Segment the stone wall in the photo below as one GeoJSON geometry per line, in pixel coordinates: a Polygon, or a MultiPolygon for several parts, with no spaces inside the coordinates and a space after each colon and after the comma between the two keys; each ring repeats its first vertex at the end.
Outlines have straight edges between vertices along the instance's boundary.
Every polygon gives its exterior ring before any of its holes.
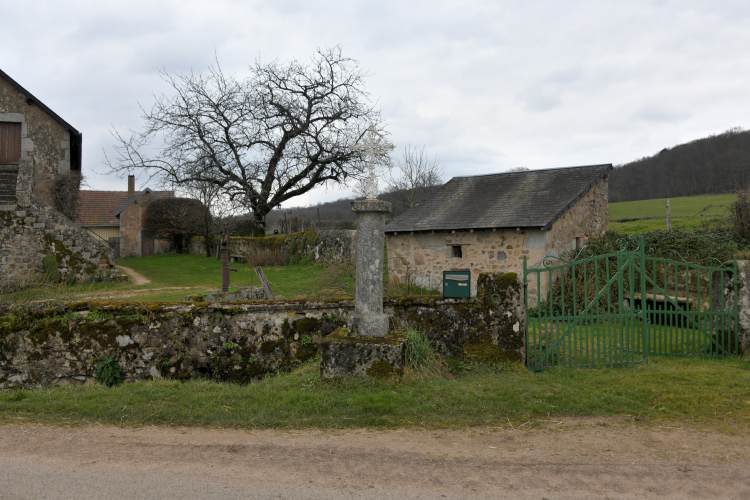
{"type": "MultiPolygon", "coordinates": [[[[723,305],[725,311],[733,311],[736,305],[738,313],[738,325],[733,325],[725,320],[724,325],[728,330],[735,331],[739,347],[739,354],[746,356],[750,353],[750,261],[738,261],[737,294],[735,295],[733,277],[730,273],[724,273],[723,282],[720,272],[715,272],[712,278],[713,288],[711,310],[721,311],[723,305]],[[722,291],[721,287],[722,282],[725,286],[722,291]]],[[[722,337],[732,345],[727,346],[733,348],[734,340],[733,335],[726,335],[722,337]]],[[[715,320],[714,329],[720,330],[721,326],[715,320]]]]}
{"type": "MultiPolygon", "coordinates": [[[[283,252],[288,255],[291,250],[291,242],[295,241],[295,248],[301,259],[312,255],[316,261],[320,260],[337,261],[335,262],[350,261],[353,257],[357,232],[353,230],[322,230],[318,231],[299,232],[288,235],[269,236],[264,238],[242,237],[230,237],[229,255],[237,257],[243,257],[253,248],[273,248],[283,252]]],[[[205,248],[202,238],[196,237],[190,241],[189,254],[200,255],[205,255],[205,248]]]]}
{"type": "Polygon", "coordinates": [[[32,192],[47,203],[53,206],[52,189],[55,180],[58,175],[67,173],[70,169],[70,135],[60,123],[40,108],[27,102],[27,96],[20,93],[8,82],[0,77],[0,121],[22,123],[22,154],[21,163],[33,169],[32,192]]]}
{"type": "Polygon", "coordinates": [[[592,188],[569,210],[553,224],[549,231],[531,228],[464,231],[387,235],[389,272],[392,279],[402,282],[409,281],[425,288],[442,290],[442,273],[447,270],[468,270],[472,272],[471,293],[476,295],[478,275],[487,272],[509,272],[522,273],[524,256],[528,259],[528,267],[538,267],[545,255],[556,255],[563,251],[575,249],[577,244],[584,245],[588,239],[604,235],[608,226],[608,180],[606,176],[592,188]],[[454,246],[461,246],[461,257],[457,257],[454,252],[454,246]]]}
{"type": "Polygon", "coordinates": [[[110,266],[100,264],[102,259],[107,259],[112,264],[114,260],[111,248],[99,242],[85,230],[73,223],[36,196],[31,195],[31,201],[28,207],[12,211],[0,211],[0,273],[3,280],[14,282],[33,280],[43,275],[43,260],[46,254],[51,253],[55,254],[63,279],[72,274],[80,280],[99,272],[106,272],[110,266]]]}
{"type": "MultiPolygon", "coordinates": [[[[0,310],[0,389],[78,384],[93,381],[95,362],[104,355],[115,354],[126,380],[164,377],[182,380],[200,377],[216,380],[247,383],[271,373],[286,370],[317,355],[322,338],[344,325],[354,307],[353,300],[323,300],[319,301],[259,301],[215,304],[182,302],[138,304],[110,302],[84,302],[46,307],[40,305],[0,310]]],[[[433,297],[403,298],[386,301],[384,307],[396,326],[406,321],[425,330],[444,355],[489,362],[502,361],[523,361],[525,329],[521,285],[513,273],[501,275],[483,275],[480,279],[480,295],[473,299],[445,299],[433,297]],[[495,303],[490,296],[496,293],[500,299],[495,303]]]]}

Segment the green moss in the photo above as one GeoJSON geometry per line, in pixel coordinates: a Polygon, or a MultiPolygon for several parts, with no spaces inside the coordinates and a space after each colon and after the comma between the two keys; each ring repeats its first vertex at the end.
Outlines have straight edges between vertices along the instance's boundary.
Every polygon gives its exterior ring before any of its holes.
{"type": "Polygon", "coordinates": [[[517,273],[513,272],[508,272],[497,276],[493,279],[495,286],[499,289],[516,288],[519,286],[517,273]]]}
{"type": "Polygon", "coordinates": [[[347,328],[339,328],[322,339],[322,344],[326,344],[332,342],[370,344],[379,344],[396,345],[404,342],[403,335],[399,332],[390,332],[384,337],[366,337],[349,335],[347,328]]]}
{"type": "Polygon", "coordinates": [[[63,328],[67,329],[67,325],[63,325],[59,319],[55,318],[51,319],[44,319],[37,322],[30,328],[27,337],[35,346],[46,343],[50,336],[55,336],[56,333],[62,331],[63,328]]]}
{"type": "Polygon", "coordinates": [[[381,360],[377,360],[366,370],[366,374],[371,377],[380,378],[391,377],[395,375],[400,374],[400,370],[399,370],[391,364],[381,360]]]}
{"type": "Polygon", "coordinates": [[[260,352],[264,354],[269,354],[273,352],[278,347],[282,347],[282,351],[285,345],[285,341],[283,339],[279,339],[279,340],[263,342],[260,347],[260,352]]]}
{"type": "Polygon", "coordinates": [[[27,360],[32,362],[39,361],[45,358],[41,351],[33,351],[28,354],[27,360]]]}
{"type": "Polygon", "coordinates": [[[300,345],[297,349],[295,355],[296,359],[300,362],[303,362],[314,357],[318,354],[319,348],[314,342],[312,345],[300,345]]]}
{"type": "Polygon", "coordinates": [[[304,317],[293,322],[293,326],[296,331],[300,334],[308,334],[313,333],[318,331],[320,324],[320,320],[310,317],[304,317]]]}
{"type": "Polygon", "coordinates": [[[461,357],[466,360],[487,363],[495,363],[503,361],[516,361],[515,357],[509,355],[501,348],[491,342],[475,343],[468,343],[467,341],[462,350],[461,357]]]}

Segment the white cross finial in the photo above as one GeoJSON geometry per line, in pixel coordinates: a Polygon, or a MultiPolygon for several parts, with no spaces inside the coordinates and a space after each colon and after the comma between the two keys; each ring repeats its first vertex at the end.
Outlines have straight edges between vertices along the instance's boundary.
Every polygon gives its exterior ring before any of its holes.
{"type": "Polygon", "coordinates": [[[370,125],[364,139],[353,148],[364,152],[368,165],[369,172],[365,191],[366,199],[376,199],[378,192],[378,184],[374,169],[374,164],[378,157],[386,155],[391,150],[396,147],[388,142],[376,131],[375,125],[370,125]]]}

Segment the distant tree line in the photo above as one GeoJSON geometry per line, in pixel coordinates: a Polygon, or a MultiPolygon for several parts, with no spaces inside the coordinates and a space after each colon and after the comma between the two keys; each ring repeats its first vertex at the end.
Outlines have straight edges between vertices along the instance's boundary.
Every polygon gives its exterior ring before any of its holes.
{"type": "Polygon", "coordinates": [[[610,174],[609,185],[609,202],[617,202],[735,192],[750,188],[750,131],[744,131],[739,128],[734,128],[718,135],[714,135],[665,149],[653,156],[643,158],[615,168],[610,174]]]}

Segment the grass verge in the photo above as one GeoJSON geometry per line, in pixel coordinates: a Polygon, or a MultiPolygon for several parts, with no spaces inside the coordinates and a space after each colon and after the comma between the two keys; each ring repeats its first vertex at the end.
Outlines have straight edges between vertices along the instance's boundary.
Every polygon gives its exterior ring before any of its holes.
{"type": "Polygon", "coordinates": [[[649,364],[617,369],[557,369],[534,374],[517,364],[463,366],[464,376],[453,379],[404,376],[401,380],[323,380],[319,379],[317,362],[311,361],[290,373],[271,377],[260,382],[245,386],[198,381],[184,383],[161,380],[142,381],[109,388],[98,385],[0,393],[0,423],[37,423],[62,426],[90,425],[95,423],[126,426],[157,425],[247,429],[256,428],[454,428],[472,426],[499,426],[514,422],[574,416],[630,416],[637,420],[655,423],[678,422],[682,425],[710,426],[729,432],[747,429],[750,419],[750,363],[738,359],[652,358],[649,364]]]}

